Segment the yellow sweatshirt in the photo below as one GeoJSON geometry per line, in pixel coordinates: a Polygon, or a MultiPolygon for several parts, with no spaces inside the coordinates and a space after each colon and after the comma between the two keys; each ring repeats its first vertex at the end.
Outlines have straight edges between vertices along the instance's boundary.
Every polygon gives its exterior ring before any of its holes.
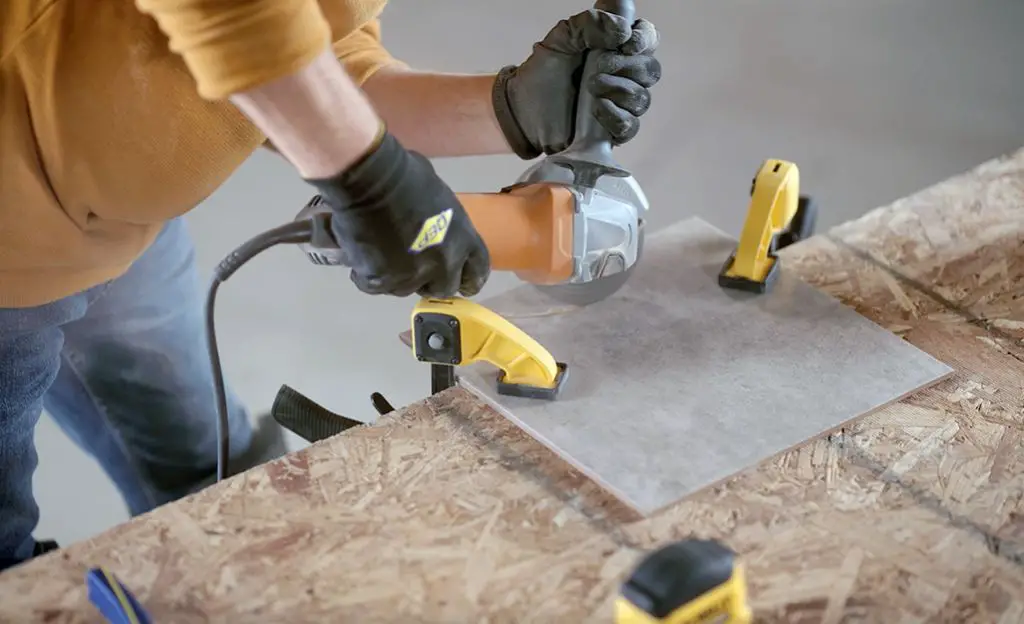
{"type": "Polygon", "coordinates": [[[352,77],[361,84],[382,66],[398,62],[381,47],[378,17],[387,0],[0,0],[0,308],[39,306],[120,276],[153,240],[166,220],[186,213],[214,191],[266,139],[225,97],[290,73],[312,60],[329,40],[352,77]]]}

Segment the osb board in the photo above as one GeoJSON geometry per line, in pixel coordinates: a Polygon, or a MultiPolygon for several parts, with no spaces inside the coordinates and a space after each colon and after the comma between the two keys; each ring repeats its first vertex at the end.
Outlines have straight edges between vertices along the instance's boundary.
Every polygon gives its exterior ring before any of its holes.
{"type": "MultiPolygon", "coordinates": [[[[951,368],[892,334],[798,277],[782,263],[774,288],[764,295],[727,290],[717,285],[717,274],[736,246],[736,239],[695,217],[654,233],[645,244],[644,259],[625,286],[609,298],[588,307],[514,321],[568,367],[569,374],[557,402],[497,394],[497,368],[485,362],[458,369],[459,382],[638,512],[646,516],[776,455],[829,432],[953,373],[951,368]]],[[[494,311],[539,312],[552,306],[550,299],[525,284],[482,302],[494,311]]]]}
{"type": "MultiPolygon", "coordinates": [[[[82,580],[86,567],[104,563],[130,582],[158,622],[395,622],[609,621],[611,599],[641,550],[694,533],[723,539],[745,557],[758,622],[1020,622],[1024,614],[1024,460],[1020,447],[1024,347],[1015,336],[996,334],[989,327],[1024,322],[1024,314],[1005,311],[1024,279],[1019,239],[1024,233],[1024,152],[947,183],[920,201],[907,201],[901,209],[928,215],[957,200],[961,186],[976,194],[976,203],[950,231],[955,232],[984,221],[1014,228],[988,238],[984,253],[1007,261],[1000,288],[963,310],[953,309],[888,269],[823,236],[794,247],[786,256],[801,275],[956,369],[955,376],[858,422],[843,434],[816,441],[687,499],[650,519],[640,520],[515,427],[462,390],[454,390],[270,464],[0,576],[0,621],[98,622],[86,599],[82,580]]],[[[980,278],[974,268],[974,252],[953,241],[934,286],[954,292],[980,278]]],[[[930,242],[911,236],[897,238],[879,230],[878,253],[910,253],[930,242]]]]}

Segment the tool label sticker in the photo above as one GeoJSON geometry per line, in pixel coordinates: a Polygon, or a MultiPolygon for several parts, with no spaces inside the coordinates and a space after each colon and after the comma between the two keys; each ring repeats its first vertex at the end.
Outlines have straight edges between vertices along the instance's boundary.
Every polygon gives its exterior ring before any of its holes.
{"type": "Polygon", "coordinates": [[[437,245],[443,242],[450,225],[453,213],[453,209],[449,208],[436,215],[429,218],[425,221],[419,233],[410,248],[411,252],[416,253],[420,252],[429,247],[437,245]]]}

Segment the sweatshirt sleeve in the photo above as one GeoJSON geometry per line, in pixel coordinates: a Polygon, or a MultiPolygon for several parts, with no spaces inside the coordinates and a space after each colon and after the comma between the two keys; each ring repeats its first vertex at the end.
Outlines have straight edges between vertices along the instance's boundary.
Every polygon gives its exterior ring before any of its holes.
{"type": "Polygon", "coordinates": [[[223,99],[235,93],[251,89],[294,72],[311,63],[331,41],[331,29],[316,0],[134,0],[139,10],[153,17],[168,38],[170,50],[180,54],[195,80],[200,97],[211,100],[223,99]]]}
{"type": "Polygon", "coordinates": [[[407,65],[393,57],[383,46],[381,42],[381,28],[379,19],[374,19],[334,43],[333,48],[335,54],[355,82],[361,86],[380,69],[387,67],[406,69],[407,65]]]}

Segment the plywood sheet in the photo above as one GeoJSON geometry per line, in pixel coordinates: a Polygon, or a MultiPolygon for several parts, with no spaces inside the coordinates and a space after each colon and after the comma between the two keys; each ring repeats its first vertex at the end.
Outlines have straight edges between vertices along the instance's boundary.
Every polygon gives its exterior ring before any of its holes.
{"type": "Polygon", "coordinates": [[[772,293],[757,295],[720,289],[715,278],[736,241],[699,219],[689,219],[648,237],[643,260],[626,286],[611,298],[583,309],[560,308],[528,285],[481,302],[520,326],[571,368],[562,396],[553,402],[496,395],[495,369],[486,363],[458,369],[460,382],[637,511],[648,514],[790,448],[827,432],[951,374],[950,368],[783,269],[772,293]]]}

